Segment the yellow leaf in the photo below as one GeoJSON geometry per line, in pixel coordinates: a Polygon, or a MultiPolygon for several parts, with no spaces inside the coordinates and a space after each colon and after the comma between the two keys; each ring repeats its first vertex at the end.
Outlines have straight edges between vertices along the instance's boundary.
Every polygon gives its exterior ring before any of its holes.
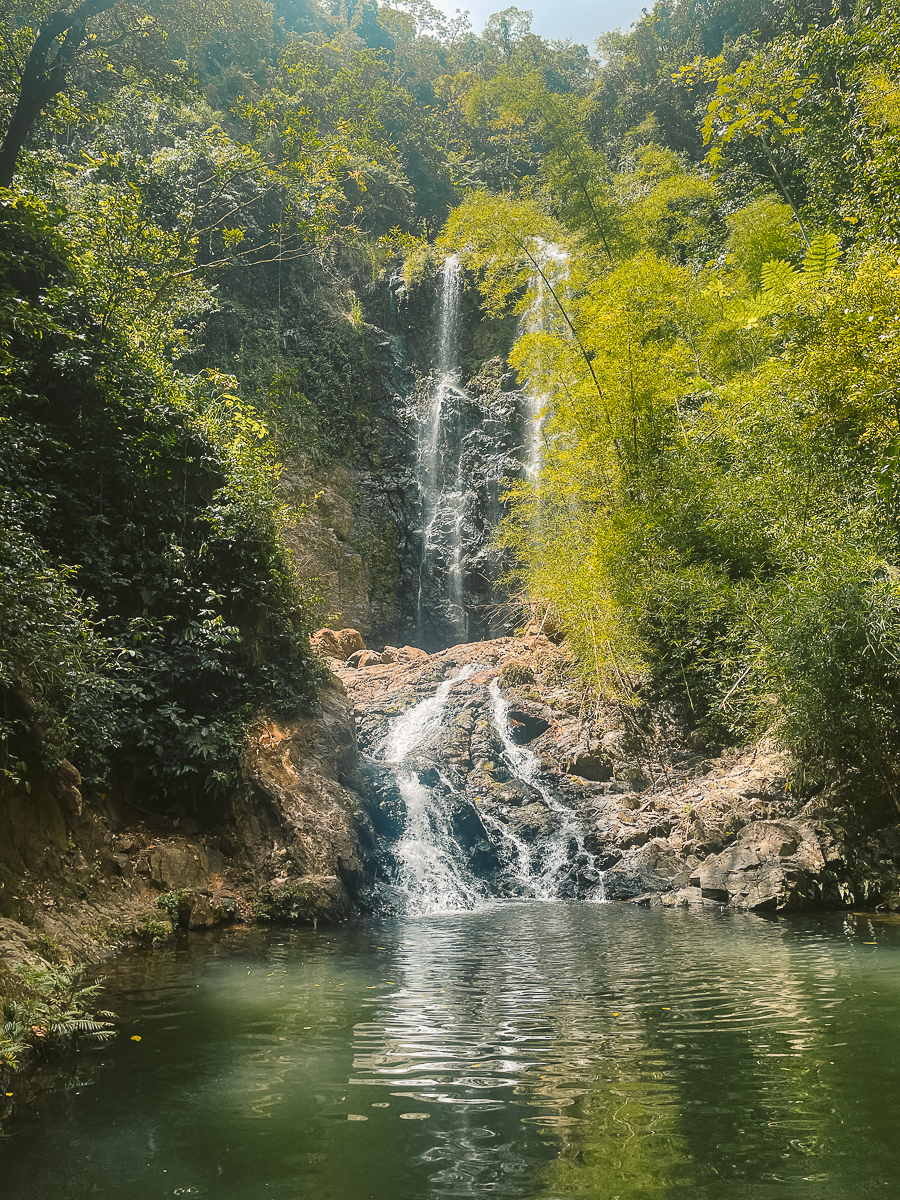
{"type": "Polygon", "coordinates": [[[135,1042],[140,1042],[142,1039],[140,1035],[132,1035],[130,1040],[131,1040],[135,1042]]]}

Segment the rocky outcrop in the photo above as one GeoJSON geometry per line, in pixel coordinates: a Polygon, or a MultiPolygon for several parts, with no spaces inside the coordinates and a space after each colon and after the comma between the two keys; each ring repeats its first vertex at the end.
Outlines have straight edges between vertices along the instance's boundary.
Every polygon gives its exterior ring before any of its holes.
{"type": "Polygon", "coordinates": [[[324,473],[307,463],[296,462],[284,470],[281,485],[291,516],[281,530],[301,580],[314,581],[326,612],[334,614],[332,623],[339,628],[351,626],[367,635],[375,627],[388,628],[396,621],[397,599],[396,528],[389,513],[378,512],[368,499],[361,473],[341,464],[324,473]]]}
{"type": "Polygon", "coordinates": [[[320,695],[320,711],[315,717],[286,722],[262,719],[251,735],[246,771],[252,799],[233,800],[231,812],[242,884],[258,893],[260,916],[334,920],[347,918],[354,910],[354,900],[370,879],[374,834],[361,798],[343,783],[355,773],[357,762],[356,736],[345,691],[336,680],[320,695]]]}
{"type": "MultiPolygon", "coordinates": [[[[454,647],[434,655],[358,657],[354,665],[333,665],[353,700],[368,776],[358,785],[379,838],[391,840],[401,833],[405,814],[389,773],[376,762],[393,719],[467,666],[475,670],[451,690],[439,738],[413,755],[412,764],[424,785],[454,789],[452,822],[464,830],[467,814],[477,814],[477,828],[458,839],[469,854],[480,840],[495,843],[498,821],[525,844],[541,844],[556,820],[532,779],[515,778],[504,766],[501,741],[491,715],[490,683],[496,678],[505,697],[512,740],[535,757],[542,785],[579,820],[585,847],[602,873],[606,898],[642,904],[691,905],[785,912],[806,907],[866,904],[900,909],[900,826],[890,823],[868,830],[846,818],[853,806],[800,796],[788,785],[788,765],[781,753],[766,743],[726,755],[665,712],[601,705],[573,684],[565,649],[541,634],[454,647]]],[[[594,877],[574,848],[567,895],[591,894],[594,877]]],[[[482,849],[481,862],[491,871],[491,856],[482,849]]]]}
{"type": "Polygon", "coordinates": [[[203,931],[236,919],[332,922],[348,918],[371,880],[375,834],[360,797],[343,782],[357,773],[356,735],[348,700],[340,682],[334,678],[321,691],[316,715],[291,721],[261,718],[249,738],[244,786],[216,810],[207,809],[201,817],[180,804],[156,812],[126,790],[98,792],[85,788],[75,768],[65,761],[53,775],[42,774],[37,761],[28,765],[31,790],[8,788],[0,798],[0,967],[19,961],[95,960],[126,943],[156,941],[177,929],[203,931]]]}

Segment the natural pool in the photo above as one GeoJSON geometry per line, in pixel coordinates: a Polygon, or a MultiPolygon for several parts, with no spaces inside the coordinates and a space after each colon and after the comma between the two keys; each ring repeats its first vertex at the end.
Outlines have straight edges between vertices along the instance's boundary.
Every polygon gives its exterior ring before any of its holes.
{"type": "Polygon", "coordinates": [[[107,968],[108,1003],[120,1014],[122,1031],[113,1046],[72,1057],[48,1088],[40,1073],[19,1085],[0,1142],[0,1191],[6,1200],[74,1200],[99,1196],[144,1200],[180,1195],[232,1200],[412,1200],[435,1196],[688,1200],[849,1200],[900,1193],[900,925],[849,917],[810,915],[776,919],[730,913],[645,910],[622,906],[531,902],[503,904],[473,912],[364,923],[326,931],[244,928],[186,938],[159,953],[127,956],[107,968]]]}

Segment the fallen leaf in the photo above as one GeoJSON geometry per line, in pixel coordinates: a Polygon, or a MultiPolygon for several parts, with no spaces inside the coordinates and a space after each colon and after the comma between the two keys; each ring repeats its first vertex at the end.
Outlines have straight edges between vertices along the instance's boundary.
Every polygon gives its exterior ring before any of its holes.
{"type": "Polygon", "coordinates": [[[142,1039],[140,1035],[132,1035],[130,1040],[131,1040],[135,1042],[140,1042],[142,1039]]]}

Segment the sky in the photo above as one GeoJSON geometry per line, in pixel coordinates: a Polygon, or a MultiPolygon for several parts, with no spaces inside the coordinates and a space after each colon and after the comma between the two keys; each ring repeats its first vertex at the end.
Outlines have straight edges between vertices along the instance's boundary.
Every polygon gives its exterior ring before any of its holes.
{"type": "Polygon", "coordinates": [[[642,8],[652,8],[652,0],[431,0],[439,9],[452,16],[457,9],[468,10],[473,28],[480,34],[488,17],[514,3],[516,7],[534,12],[532,30],[546,39],[568,39],[585,44],[592,50],[595,37],[602,33],[617,28],[627,29],[640,14],[642,8]]]}

